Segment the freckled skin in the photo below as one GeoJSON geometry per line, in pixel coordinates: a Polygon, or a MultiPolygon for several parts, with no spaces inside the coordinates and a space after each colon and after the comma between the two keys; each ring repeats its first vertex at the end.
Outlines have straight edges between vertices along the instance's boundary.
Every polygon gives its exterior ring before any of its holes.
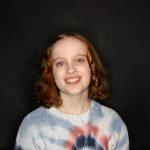
{"type": "Polygon", "coordinates": [[[60,91],[60,94],[74,95],[87,94],[88,96],[88,87],[90,83],[91,73],[91,72],[87,59],[87,49],[85,44],[81,41],[77,39],[72,37],[68,37],[68,38],[63,39],[56,42],[53,47],[52,50],[52,60],[54,61],[53,66],[53,74],[55,82],[60,91]]]}

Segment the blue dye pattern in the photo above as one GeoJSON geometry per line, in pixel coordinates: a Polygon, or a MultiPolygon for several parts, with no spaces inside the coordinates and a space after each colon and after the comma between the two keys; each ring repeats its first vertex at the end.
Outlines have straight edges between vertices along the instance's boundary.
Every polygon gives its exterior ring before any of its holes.
{"type": "Polygon", "coordinates": [[[120,133],[122,129],[123,123],[121,119],[121,117],[120,119],[118,115],[118,118],[116,117],[113,118],[110,125],[115,132],[120,133]]]}
{"type": "Polygon", "coordinates": [[[73,145],[72,150],[77,150],[77,148],[80,149],[85,148],[83,147],[88,148],[91,150],[93,149],[94,150],[94,149],[99,150],[104,150],[102,146],[98,144],[96,140],[95,141],[95,137],[94,139],[91,135],[88,135],[88,137],[85,137],[84,135],[81,136],[76,139],[75,145],[73,145]],[[86,139],[87,138],[87,142],[86,139]],[[76,144],[76,148],[75,146],[76,144]],[[85,142],[86,141],[86,144],[85,142]]]}
{"type": "Polygon", "coordinates": [[[13,150],[22,150],[24,149],[20,147],[22,146],[15,146],[15,149],[13,150]]]}
{"type": "MultiPolygon", "coordinates": [[[[64,142],[68,139],[63,140],[58,138],[57,141],[50,132],[46,134],[43,131],[43,126],[51,131],[52,130],[57,130],[58,126],[61,129],[66,130],[66,132],[70,132],[73,131],[74,126],[75,125],[70,122],[69,123],[57,116],[53,113],[51,114],[48,109],[41,107],[40,107],[28,115],[24,120],[21,126],[18,135],[23,140],[17,141],[18,146],[16,146],[14,150],[23,150],[25,144],[20,143],[20,141],[25,140],[29,137],[31,136],[30,129],[36,130],[38,134],[34,137],[34,141],[36,138],[48,140],[50,144],[54,144],[61,147],[64,146],[64,142]],[[48,134],[49,136],[46,135],[48,134]]],[[[114,133],[114,132],[118,135],[122,134],[118,140],[117,143],[117,148],[123,149],[121,148],[126,144],[128,147],[128,137],[127,133],[125,129],[125,125],[124,123],[118,114],[111,109],[101,105],[94,101],[94,103],[91,108],[91,117],[90,124],[92,121],[92,124],[99,127],[98,124],[99,124],[107,119],[109,124],[105,127],[102,127],[102,129],[105,128],[109,131],[114,133]]],[[[82,135],[82,136],[77,137],[75,144],[79,149],[83,149],[85,148],[91,150],[95,150],[93,149],[100,150],[104,150],[103,146],[101,144],[97,143],[96,139],[91,135],[86,136],[82,135]],[[85,145],[84,144],[87,137],[87,141],[85,145]]],[[[77,150],[76,146],[72,146],[71,150],[77,150]]],[[[33,148],[34,147],[35,143],[32,143],[33,148]]],[[[28,145],[29,147],[30,149],[30,145],[28,145]]],[[[59,132],[58,135],[59,137],[59,132]]]]}

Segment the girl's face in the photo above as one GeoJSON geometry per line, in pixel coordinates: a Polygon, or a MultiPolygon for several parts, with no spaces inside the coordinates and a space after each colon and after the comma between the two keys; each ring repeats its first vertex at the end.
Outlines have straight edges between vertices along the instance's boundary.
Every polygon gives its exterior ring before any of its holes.
{"type": "Polygon", "coordinates": [[[55,43],[52,47],[52,51],[51,55],[53,64],[52,71],[54,78],[55,82],[57,86],[60,91],[60,95],[63,94],[73,96],[73,95],[88,94],[88,88],[90,83],[91,75],[91,70],[88,63],[87,58],[87,48],[85,44],[83,42],[76,38],[72,37],[67,37],[65,38],[60,40],[55,43]]]}

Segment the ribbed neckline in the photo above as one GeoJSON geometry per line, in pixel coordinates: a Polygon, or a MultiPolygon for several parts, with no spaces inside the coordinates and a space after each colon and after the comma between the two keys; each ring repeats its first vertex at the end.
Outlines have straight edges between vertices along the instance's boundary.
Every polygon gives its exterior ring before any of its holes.
{"type": "Polygon", "coordinates": [[[71,122],[80,122],[81,120],[80,119],[84,120],[85,123],[89,121],[89,117],[91,114],[91,110],[94,104],[94,102],[92,99],[91,104],[91,105],[89,109],[85,112],[78,115],[69,114],[62,112],[60,112],[57,108],[53,107],[49,109],[49,111],[51,114],[56,116],[60,118],[59,119],[71,122]]]}

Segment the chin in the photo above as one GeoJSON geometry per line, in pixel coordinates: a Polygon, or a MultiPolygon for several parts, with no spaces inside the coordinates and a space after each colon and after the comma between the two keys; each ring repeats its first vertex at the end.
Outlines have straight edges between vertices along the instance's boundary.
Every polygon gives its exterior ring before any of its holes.
{"type": "Polygon", "coordinates": [[[87,89],[82,89],[84,90],[78,89],[71,89],[67,91],[67,94],[70,95],[74,96],[81,95],[87,91],[87,89]]]}

